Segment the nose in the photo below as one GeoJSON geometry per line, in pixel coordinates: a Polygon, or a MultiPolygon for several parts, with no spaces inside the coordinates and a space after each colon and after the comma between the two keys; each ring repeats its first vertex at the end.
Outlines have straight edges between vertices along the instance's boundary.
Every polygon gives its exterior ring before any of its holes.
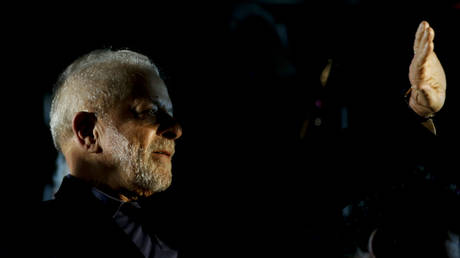
{"type": "Polygon", "coordinates": [[[168,114],[164,113],[159,120],[159,126],[156,133],[161,136],[171,140],[175,140],[181,137],[182,135],[182,128],[180,124],[179,124],[177,120],[168,114]]]}

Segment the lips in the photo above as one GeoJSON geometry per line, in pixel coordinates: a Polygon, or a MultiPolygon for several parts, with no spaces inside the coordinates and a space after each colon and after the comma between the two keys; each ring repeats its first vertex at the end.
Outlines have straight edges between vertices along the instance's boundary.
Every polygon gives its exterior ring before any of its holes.
{"type": "Polygon", "coordinates": [[[172,152],[165,150],[158,150],[160,151],[155,151],[152,153],[163,155],[170,157],[172,156],[172,152]]]}

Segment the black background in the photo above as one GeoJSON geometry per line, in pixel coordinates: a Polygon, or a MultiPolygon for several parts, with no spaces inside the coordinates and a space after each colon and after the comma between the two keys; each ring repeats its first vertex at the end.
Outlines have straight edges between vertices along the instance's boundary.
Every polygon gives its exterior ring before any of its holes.
{"type": "Polygon", "coordinates": [[[211,3],[170,1],[166,3],[88,4],[19,5],[4,8],[2,22],[3,99],[2,103],[3,169],[2,192],[8,208],[14,209],[41,200],[43,187],[51,181],[56,155],[44,117],[43,101],[61,71],[76,58],[96,48],[128,48],[148,55],[159,67],[169,88],[176,116],[182,124],[184,133],[178,141],[174,161],[174,184],[168,191],[153,198],[169,223],[171,235],[178,234],[191,246],[226,254],[269,254],[273,252],[303,254],[325,251],[339,256],[347,243],[342,210],[348,204],[407,181],[406,172],[420,165],[446,185],[459,184],[455,157],[458,143],[456,132],[460,37],[458,37],[460,10],[454,1],[405,1],[403,5],[398,1],[325,1],[313,4],[301,1],[290,3],[253,2],[286,28],[288,45],[282,47],[271,28],[260,22],[235,23],[234,12],[242,4],[216,1],[211,3]],[[401,93],[410,86],[407,77],[415,31],[422,20],[428,21],[435,31],[435,50],[446,72],[448,88],[446,104],[435,120],[439,135],[435,138],[408,125],[401,93]],[[331,82],[323,89],[319,83],[319,75],[329,58],[333,60],[331,82]],[[321,116],[323,124],[317,127],[310,125],[305,138],[299,137],[303,121],[321,116]],[[340,128],[340,107],[348,108],[348,128],[340,128]],[[278,68],[287,62],[296,72],[283,76],[277,74],[278,68]],[[323,99],[323,108],[315,108],[314,102],[323,99]]]}

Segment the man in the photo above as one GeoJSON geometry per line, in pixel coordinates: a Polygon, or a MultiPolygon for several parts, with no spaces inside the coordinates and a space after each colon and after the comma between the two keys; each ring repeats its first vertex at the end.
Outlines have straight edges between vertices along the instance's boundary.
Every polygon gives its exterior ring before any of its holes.
{"type": "Polygon", "coordinates": [[[171,101],[166,87],[155,65],[145,56],[129,50],[96,50],[76,60],[63,72],[56,85],[53,97],[50,115],[50,127],[56,148],[63,153],[70,172],[64,179],[54,199],[43,203],[34,233],[39,243],[36,247],[41,257],[177,257],[177,251],[173,249],[157,235],[160,222],[141,213],[138,200],[169,188],[172,179],[171,160],[174,154],[175,140],[181,136],[183,130],[173,117],[171,101]]]}
{"type": "MultiPolygon", "coordinates": [[[[39,220],[35,220],[38,227],[32,237],[38,243],[34,250],[40,253],[39,257],[174,257],[178,254],[157,234],[158,222],[153,217],[146,218],[140,214],[136,200],[166,189],[171,182],[171,158],[174,153],[174,141],[181,136],[181,129],[172,116],[172,106],[166,88],[155,67],[145,56],[129,51],[118,51],[103,50],[93,52],[79,59],[69,66],[58,81],[51,109],[51,130],[56,147],[64,154],[71,174],[65,178],[54,200],[44,203],[39,220]]],[[[424,84],[415,84],[412,89],[414,98],[411,105],[419,110],[419,115],[428,118],[443,105],[431,106],[445,100],[440,97],[431,102],[431,92],[424,84]]],[[[432,53],[427,50],[417,52],[418,58],[413,64],[414,81],[425,82],[425,76],[433,76],[432,71],[423,69],[431,60],[426,53],[432,53]]],[[[445,88],[445,84],[440,83],[440,93],[445,88]]]]}

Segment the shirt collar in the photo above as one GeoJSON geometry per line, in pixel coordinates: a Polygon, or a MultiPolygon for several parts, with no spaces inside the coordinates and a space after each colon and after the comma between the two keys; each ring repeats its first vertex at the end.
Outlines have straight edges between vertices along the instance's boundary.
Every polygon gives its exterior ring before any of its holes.
{"type": "Polygon", "coordinates": [[[112,215],[116,215],[120,209],[120,208],[125,207],[136,208],[140,208],[140,207],[139,203],[134,201],[126,202],[121,200],[106,193],[95,187],[92,187],[91,191],[94,196],[103,203],[105,207],[109,209],[111,211],[112,215]]]}

